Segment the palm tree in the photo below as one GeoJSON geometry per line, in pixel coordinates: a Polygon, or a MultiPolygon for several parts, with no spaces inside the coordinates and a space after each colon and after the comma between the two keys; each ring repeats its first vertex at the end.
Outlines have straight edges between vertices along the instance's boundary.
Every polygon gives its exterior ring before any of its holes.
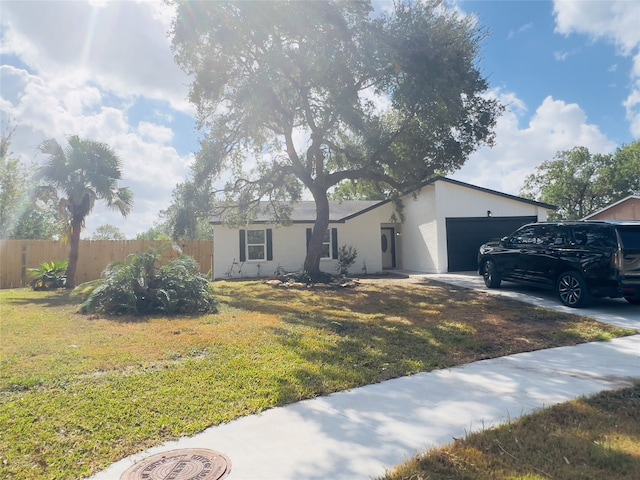
{"type": "Polygon", "coordinates": [[[63,149],[61,145],[53,138],[45,141],[38,146],[39,151],[49,156],[45,163],[38,171],[36,177],[41,185],[40,191],[52,194],[59,198],[59,209],[67,221],[69,228],[68,234],[70,246],[68,266],[66,273],[66,287],[70,289],[75,288],[75,279],[81,231],[85,225],[85,219],[93,209],[96,200],[104,200],[109,207],[116,209],[125,217],[130,213],[133,203],[133,195],[129,188],[118,188],[118,182],[121,178],[121,162],[117,154],[105,143],[84,139],[75,135],[67,138],[67,147],[63,149]]]}

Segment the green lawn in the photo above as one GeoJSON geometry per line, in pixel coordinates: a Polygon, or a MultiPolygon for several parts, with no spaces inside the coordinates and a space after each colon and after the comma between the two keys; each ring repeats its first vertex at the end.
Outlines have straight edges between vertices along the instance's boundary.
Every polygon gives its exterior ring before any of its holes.
{"type": "Polygon", "coordinates": [[[431,282],[414,283],[391,281],[365,281],[355,289],[325,290],[291,290],[274,288],[259,282],[217,282],[212,285],[220,305],[220,313],[176,318],[156,317],[105,317],[81,315],[66,292],[0,291],[0,432],[0,477],[15,479],[77,479],[94,473],[124,457],[163,442],[201,431],[206,427],[276,406],[405,375],[525,351],[613,338],[634,333],[581,317],[551,312],[510,300],[431,282]]]}

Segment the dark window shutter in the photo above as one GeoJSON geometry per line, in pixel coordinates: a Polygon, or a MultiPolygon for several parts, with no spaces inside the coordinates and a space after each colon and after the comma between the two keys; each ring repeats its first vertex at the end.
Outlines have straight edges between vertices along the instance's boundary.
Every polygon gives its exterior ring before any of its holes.
{"type": "Polygon", "coordinates": [[[272,234],[272,229],[266,229],[266,249],[267,261],[269,261],[273,260],[273,255],[272,234]]]}
{"type": "Polygon", "coordinates": [[[312,234],[312,230],[311,228],[307,228],[306,231],[306,250],[308,251],[310,241],[312,234]]]}
{"type": "Polygon", "coordinates": [[[332,228],[331,231],[332,254],[332,259],[338,259],[338,235],[337,228],[332,228]]]}
{"type": "Polygon", "coordinates": [[[241,262],[245,262],[246,260],[246,233],[244,229],[240,229],[239,232],[239,261],[241,262]]]}

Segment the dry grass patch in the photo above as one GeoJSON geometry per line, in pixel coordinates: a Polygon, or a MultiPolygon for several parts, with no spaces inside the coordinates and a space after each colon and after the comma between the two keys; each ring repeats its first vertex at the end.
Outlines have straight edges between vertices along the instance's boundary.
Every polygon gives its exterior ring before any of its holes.
{"type": "Polygon", "coordinates": [[[576,480],[635,480],[640,478],[640,383],[635,386],[613,392],[605,392],[590,398],[584,398],[552,407],[497,428],[473,434],[445,447],[432,450],[408,462],[379,480],[415,480],[426,479],[476,480],[549,479],[576,480]]]}
{"type": "Polygon", "coordinates": [[[274,288],[257,281],[239,282],[217,282],[212,285],[219,304],[219,313],[184,317],[108,317],[80,315],[65,292],[0,291],[0,367],[0,477],[18,479],[42,478],[75,479],[89,475],[126,456],[158,444],[203,430],[204,428],[279,405],[415,373],[518,352],[612,338],[635,333],[583,318],[544,310],[509,300],[432,282],[386,281],[364,281],[355,289],[327,290],[290,290],[274,288]]]}

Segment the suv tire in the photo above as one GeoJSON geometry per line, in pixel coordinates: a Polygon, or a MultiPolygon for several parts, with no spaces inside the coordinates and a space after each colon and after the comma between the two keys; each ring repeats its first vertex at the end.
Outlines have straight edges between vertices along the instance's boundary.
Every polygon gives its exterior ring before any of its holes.
{"type": "Polygon", "coordinates": [[[496,263],[492,260],[487,260],[485,263],[483,273],[483,277],[485,285],[489,288],[498,288],[501,283],[501,278],[498,272],[496,263]]]}
{"type": "Polygon", "coordinates": [[[566,271],[559,276],[556,283],[556,291],[561,302],[566,306],[576,308],[585,307],[590,301],[590,295],[587,284],[580,273],[573,271],[566,271]]]}

